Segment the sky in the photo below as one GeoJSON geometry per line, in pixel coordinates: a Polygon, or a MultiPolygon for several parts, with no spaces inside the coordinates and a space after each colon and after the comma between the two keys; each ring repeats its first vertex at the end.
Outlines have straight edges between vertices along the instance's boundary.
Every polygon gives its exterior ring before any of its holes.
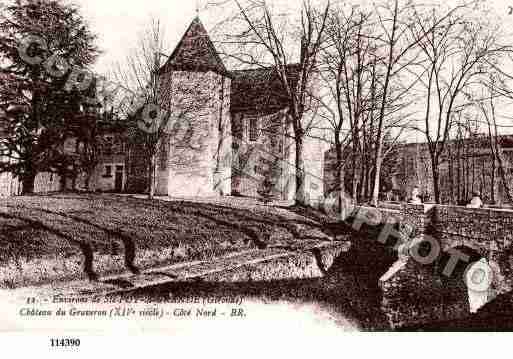
{"type": "MultiPolygon", "coordinates": [[[[109,71],[113,64],[123,60],[129,52],[130,48],[134,46],[141,32],[145,28],[152,16],[158,17],[164,26],[170,54],[196,14],[196,6],[203,8],[208,0],[71,0],[81,6],[84,15],[88,20],[92,29],[99,37],[99,44],[104,52],[95,66],[95,70],[103,73],[109,71]]],[[[513,0],[488,0],[487,2],[495,8],[499,14],[507,15],[510,5],[513,6],[513,0]]],[[[208,30],[215,25],[216,20],[207,11],[201,11],[200,16],[208,30]]],[[[513,23],[513,14],[505,17],[505,21],[513,23]]],[[[301,0],[288,0],[291,5],[298,5],[301,0]]],[[[367,0],[356,0],[352,3],[367,3],[367,0]]],[[[456,2],[448,0],[443,3],[456,2]]]]}
{"type": "Polygon", "coordinates": [[[101,73],[108,72],[114,64],[123,60],[135,45],[141,33],[147,26],[153,16],[160,18],[164,26],[169,45],[169,54],[177,43],[196,14],[194,1],[164,0],[76,0],[72,2],[81,6],[83,14],[89,22],[92,30],[98,35],[98,44],[103,52],[94,69],[101,73]]]}
{"type": "MultiPolygon", "coordinates": [[[[81,6],[83,14],[89,22],[91,28],[98,36],[98,44],[103,52],[93,69],[97,72],[103,74],[107,74],[114,69],[116,63],[123,63],[130,51],[135,48],[142,31],[147,28],[152,17],[159,18],[164,27],[166,42],[165,46],[167,55],[171,53],[192,20],[196,15],[196,7],[203,9],[208,0],[191,0],[187,1],[173,0],[69,0],[81,6]]],[[[512,33],[511,38],[513,42],[513,12],[513,0],[483,0],[495,9],[499,16],[498,21],[504,22],[506,29],[512,33]]],[[[200,10],[199,14],[208,31],[220,20],[217,16],[221,16],[211,11],[200,10]]],[[[513,105],[501,107],[503,118],[500,122],[506,125],[513,124],[513,105]]],[[[300,0],[274,0],[275,2],[284,3],[288,2],[292,7],[300,5],[300,0]]],[[[443,0],[444,4],[459,3],[464,0],[443,0]]],[[[366,4],[371,0],[355,0],[347,2],[366,4]]],[[[506,129],[506,133],[513,133],[513,127],[506,129]]],[[[429,0],[436,2],[442,0],[429,0]]],[[[424,4],[426,0],[421,0],[424,4]]]]}

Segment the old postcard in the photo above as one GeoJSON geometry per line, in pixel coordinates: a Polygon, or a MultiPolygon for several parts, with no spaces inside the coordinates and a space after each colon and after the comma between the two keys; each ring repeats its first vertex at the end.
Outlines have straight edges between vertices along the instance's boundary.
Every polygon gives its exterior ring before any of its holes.
{"type": "MultiPolygon", "coordinates": [[[[357,331],[507,332],[513,330],[513,38],[509,24],[513,19],[513,2],[502,1],[304,0],[118,1],[82,0],[4,0],[0,7],[0,333],[137,332],[200,337],[224,332],[242,338],[256,332],[268,336],[328,336],[357,331]]],[[[80,348],[81,335],[49,337],[49,347],[80,348]]]]}

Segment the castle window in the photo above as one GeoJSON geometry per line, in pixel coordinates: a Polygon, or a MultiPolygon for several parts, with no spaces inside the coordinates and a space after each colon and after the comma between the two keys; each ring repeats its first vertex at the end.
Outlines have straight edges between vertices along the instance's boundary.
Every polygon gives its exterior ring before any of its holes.
{"type": "Polygon", "coordinates": [[[159,156],[159,167],[163,170],[167,169],[168,163],[168,158],[169,148],[167,140],[167,137],[162,143],[159,156]]]}
{"type": "Polygon", "coordinates": [[[112,166],[110,165],[106,165],[105,168],[105,172],[103,176],[105,178],[111,178],[112,176],[112,166]]]}
{"type": "Polygon", "coordinates": [[[112,155],[113,153],[114,141],[114,137],[112,136],[106,136],[104,140],[104,155],[112,155]]]}
{"type": "Polygon", "coordinates": [[[250,118],[249,121],[249,141],[254,142],[255,142],[258,140],[259,136],[258,119],[256,118],[250,118]]]}

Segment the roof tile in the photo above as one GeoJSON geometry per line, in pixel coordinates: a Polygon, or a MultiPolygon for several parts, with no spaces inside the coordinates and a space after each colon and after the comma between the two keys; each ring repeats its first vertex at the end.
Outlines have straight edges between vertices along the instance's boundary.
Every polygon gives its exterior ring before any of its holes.
{"type": "Polygon", "coordinates": [[[197,16],[192,22],[167,62],[160,71],[161,74],[171,70],[184,71],[213,71],[222,74],[228,74],[228,73],[213,44],[205,28],[197,16]]]}
{"type": "MultiPolygon", "coordinates": [[[[284,108],[288,106],[288,95],[279,78],[276,67],[234,71],[231,72],[232,76],[231,111],[236,112],[256,111],[262,113],[270,113],[284,108]]],[[[292,86],[296,86],[298,80],[299,68],[297,64],[292,65],[288,65],[289,77],[293,82],[292,86]]]]}

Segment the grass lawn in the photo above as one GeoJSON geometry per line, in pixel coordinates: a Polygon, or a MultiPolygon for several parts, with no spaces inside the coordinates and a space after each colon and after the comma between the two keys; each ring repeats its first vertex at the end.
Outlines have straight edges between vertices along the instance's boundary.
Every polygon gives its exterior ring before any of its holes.
{"type": "Polygon", "coordinates": [[[8,288],[63,279],[88,277],[94,279],[102,275],[128,271],[136,272],[153,266],[199,260],[206,260],[231,253],[275,247],[293,248],[306,242],[324,241],[330,239],[321,229],[320,223],[284,209],[260,205],[249,201],[225,200],[221,202],[154,201],[109,195],[55,194],[56,195],[4,198],[0,199],[0,287],[8,288]]]}

